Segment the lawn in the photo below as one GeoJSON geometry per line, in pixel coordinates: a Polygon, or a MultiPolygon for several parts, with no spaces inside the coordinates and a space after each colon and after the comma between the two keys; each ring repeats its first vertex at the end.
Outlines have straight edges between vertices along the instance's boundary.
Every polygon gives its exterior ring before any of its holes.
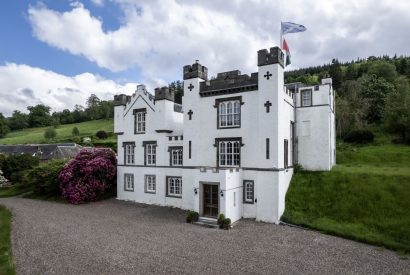
{"type": "Polygon", "coordinates": [[[16,184],[9,187],[0,188],[0,198],[17,196],[20,195],[24,194],[31,191],[31,188],[17,184],[16,184]]]}
{"type": "MultiPolygon", "coordinates": [[[[80,133],[80,137],[95,137],[96,131],[103,130],[109,133],[109,138],[102,142],[115,142],[115,136],[113,133],[113,120],[111,119],[108,120],[104,119],[102,120],[96,120],[73,124],[60,125],[56,128],[57,134],[56,138],[54,142],[71,142],[73,138],[72,133],[73,127],[77,127],[80,133]]],[[[24,144],[49,143],[49,141],[46,141],[44,137],[44,132],[49,127],[42,127],[38,128],[33,128],[15,131],[8,133],[6,137],[0,139],[0,144],[24,144]]]]}
{"type": "Polygon", "coordinates": [[[0,205],[0,274],[4,275],[15,274],[14,265],[11,249],[10,233],[11,229],[11,213],[4,207],[0,205]]]}
{"type": "Polygon", "coordinates": [[[317,229],[324,232],[405,252],[410,253],[410,151],[410,147],[390,144],[362,146],[352,146],[340,143],[338,147],[337,160],[338,164],[329,172],[300,172],[294,175],[286,199],[286,208],[282,219],[287,222],[317,229]]]}

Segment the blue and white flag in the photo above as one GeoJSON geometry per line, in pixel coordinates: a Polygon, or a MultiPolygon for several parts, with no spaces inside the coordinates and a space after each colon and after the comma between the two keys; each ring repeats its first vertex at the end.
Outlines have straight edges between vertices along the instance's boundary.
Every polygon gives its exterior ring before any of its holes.
{"type": "Polygon", "coordinates": [[[302,25],[290,22],[281,22],[281,30],[282,34],[293,33],[302,32],[306,31],[306,27],[302,25]]]}

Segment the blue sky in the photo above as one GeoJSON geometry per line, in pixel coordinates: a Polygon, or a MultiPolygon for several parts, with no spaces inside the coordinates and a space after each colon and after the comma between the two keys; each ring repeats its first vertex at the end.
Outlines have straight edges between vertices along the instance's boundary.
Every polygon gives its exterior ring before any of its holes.
{"type": "Polygon", "coordinates": [[[44,103],[54,110],[71,109],[77,104],[84,105],[86,99],[92,92],[102,99],[112,99],[114,94],[122,93],[131,94],[138,83],[144,83],[151,92],[154,88],[182,78],[182,67],[199,59],[200,63],[208,67],[211,76],[219,72],[238,69],[248,74],[256,71],[256,51],[278,45],[280,21],[291,21],[307,26],[307,32],[286,35],[292,56],[292,64],[288,69],[324,64],[335,58],[346,61],[386,54],[410,55],[410,38],[408,34],[410,27],[410,1],[404,0],[286,0],[232,0],[228,1],[212,0],[205,1],[175,0],[28,0],[0,0],[0,91],[0,112],[8,116],[15,110],[26,111],[26,106],[44,103]]]}
{"type": "MultiPolygon", "coordinates": [[[[30,6],[35,6],[43,2],[48,8],[62,12],[72,10],[72,1],[54,1],[48,0],[44,1],[26,1],[18,0],[16,1],[0,1],[0,33],[6,43],[0,43],[0,62],[3,64],[7,62],[11,62],[28,65],[54,71],[58,73],[71,76],[85,72],[92,72],[108,78],[116,80],[120,82],[134,81],[140,78],[139,70],[135,67],[125,71],[114,73],[108,69],[102,68],[82,56],[77,56],[50,46],[34,37],[27,11],[30,6]]],[[[122,14],[118,6],[110,2],[105,3],[104,7],[100,7],[94,4],[90,1],[82,1],[84,7],[90,10],[93,15],[102,19],[104,30],[108,31],[117,29],[120,25],[120,19],[122,14]]]]}

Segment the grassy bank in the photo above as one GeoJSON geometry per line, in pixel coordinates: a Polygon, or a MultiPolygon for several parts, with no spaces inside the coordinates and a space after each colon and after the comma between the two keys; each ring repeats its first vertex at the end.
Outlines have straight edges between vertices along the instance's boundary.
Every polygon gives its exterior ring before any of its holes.
{"type": "MultiPolygon", "coordinates": [[[[54,142],[71,142],[72,138],[72,131],[73,127],[77,127],[80,133],[80,137],[95,137],[96,132],[100,130],[105,130],[108,134],[113,132],[113,119],[108,120],[97,120],[84,122],[80,123],[61,125],[56,128],[57,135],[54,142]]],[[[15,131],[8,133],[6,137],[0,139],[0,144],[13,144],[46,143],[50,142],[45,140],[44,135],[45,130],[50,127],[42,127],[38,128],[33,128],[15,131]]],[[[101,141],[104,142],[115,142],[115,136],[111,134],[108,139],[101,141]]]]}
{"type": "Polygon", "coordinates": [[[410,146],[389,145],[357,146],[339,145],[337,158],[338,164],[331,172],[303,172],[295,174],[286,197],[286,208],[282,219],[287,222],[313,228],[328,233],[393,249],[410,253],[410,150],[410,146]]]}
{"type": "Polygon", "coordinates": [[[4,207],[0,205],[0,274],[8,275],[15,274],[14,265],[11,249],[10,233],[11,229],[11,213],[4,207]]]}

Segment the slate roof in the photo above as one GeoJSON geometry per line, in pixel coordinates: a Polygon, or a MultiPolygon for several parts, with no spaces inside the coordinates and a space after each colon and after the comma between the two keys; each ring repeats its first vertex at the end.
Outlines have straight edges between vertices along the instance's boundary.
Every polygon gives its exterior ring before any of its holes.
{"type": "Polygon", "coordinates": [[[0,145],[0,153],[9,154],[28,154],[34,156],[39,156],[41,161],[45,161],[53,159],[65,159],[74,157],[83,147],[75,143],[64,143],[60,144],[39,144],[17,145],[0,145]]]}

